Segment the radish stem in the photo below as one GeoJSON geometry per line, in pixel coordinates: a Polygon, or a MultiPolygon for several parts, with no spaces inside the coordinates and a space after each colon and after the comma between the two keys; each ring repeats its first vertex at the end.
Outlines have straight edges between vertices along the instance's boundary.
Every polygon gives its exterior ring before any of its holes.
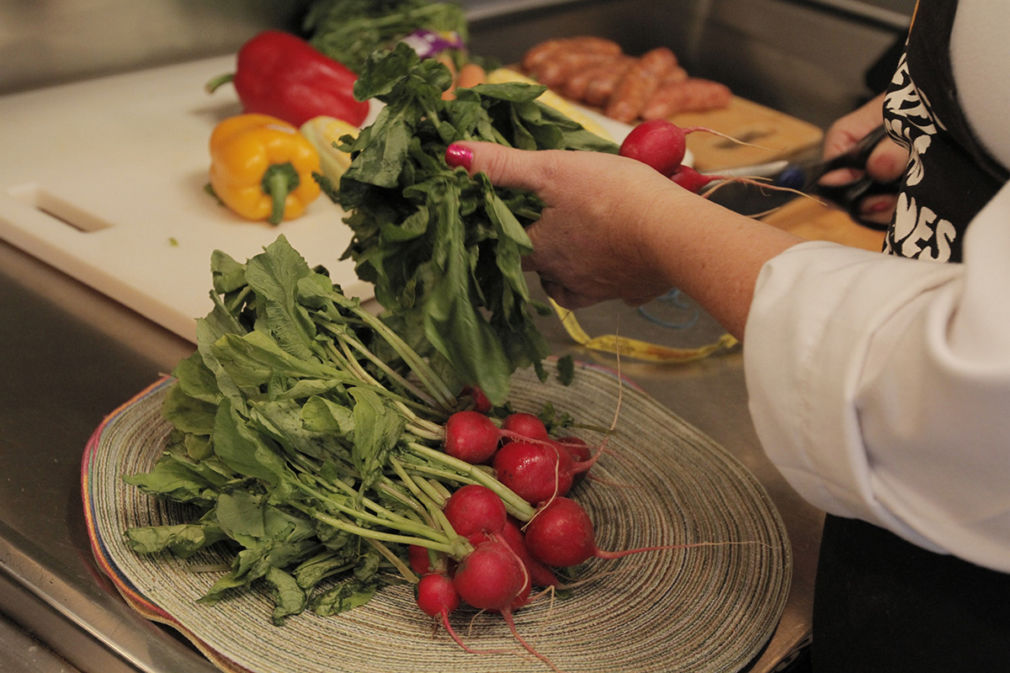
{"type": "Polygon", "coordinates": [[[524,521],[532,517],[535,511],[528,503],[489,474],[468,463],[454,458],[444,453],[416,443],[408,443],[409,448],[418,455],[451,467],[455,470],[494,491],[502,498],[506,505],[517,517],[524,521]]]}

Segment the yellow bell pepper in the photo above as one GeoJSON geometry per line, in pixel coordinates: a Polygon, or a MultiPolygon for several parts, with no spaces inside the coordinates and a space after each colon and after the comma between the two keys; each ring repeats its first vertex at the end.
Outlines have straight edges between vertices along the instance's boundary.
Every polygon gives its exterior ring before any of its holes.
{"type": "Polygon", "coordinates": [[[311,173],[320,171],[320,157],[312,144],[302,136],[294,126],[271,116],[260,114],[243,114],[225,119],[214,128],[209,142],[211,158],[210,184],[217,197],[234,212],[250,220],[266,220],[273,224],[300,216],[308,205],[320,195],[321,191],[311,173]]]}

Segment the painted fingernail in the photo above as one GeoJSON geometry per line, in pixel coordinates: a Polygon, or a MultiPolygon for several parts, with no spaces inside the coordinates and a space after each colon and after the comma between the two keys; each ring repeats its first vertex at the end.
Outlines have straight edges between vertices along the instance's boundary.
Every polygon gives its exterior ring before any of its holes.
{"type": "Polygon", "coordinates": [[[869,203],[864,209],[865,212],[870,213],[879,213],[891,210],[894,208],[894,204],[891,200],[883,199],[885,200],[880,200],[869,203]]]}
{"type": "Polygon", "coordinates": [[[445,159],[448,165],[452,167],[462,167],[469,170],[473,157],[473,153],[470,149],[458,144],[450,144],[447,148],[445,154],[445,159]]]}

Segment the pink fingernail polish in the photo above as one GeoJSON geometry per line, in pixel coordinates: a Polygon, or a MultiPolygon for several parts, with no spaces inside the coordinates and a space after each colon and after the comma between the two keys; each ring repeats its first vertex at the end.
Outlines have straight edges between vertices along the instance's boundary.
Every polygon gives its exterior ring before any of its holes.
{"type": "Polygon", "coordinates": [[[473,152],[469,148],[456,144],[450,144],[447,148],[445,154],[445,159],[448,165],[452,167],[462,167],[469,170],[473,157],[473,152]]]}
{"type": "Polygon", "coordinates": [[[891,210],[895,207],[892,202],[885,200],[872,202],[868,207],[867,212],[872,213],[879,213],[891,210]]]}

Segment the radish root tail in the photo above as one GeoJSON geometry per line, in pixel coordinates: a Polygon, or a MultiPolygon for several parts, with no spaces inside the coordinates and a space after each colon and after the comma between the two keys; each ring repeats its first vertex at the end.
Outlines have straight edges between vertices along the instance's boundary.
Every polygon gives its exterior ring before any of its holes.
{"type": "Polygon", "coordinates": [[[696,132],[701,132],[717,136],[734,144],[757,148],[770,151],[772,148],[748,142],[734,137],[728,134],[706,127],[684,127],[682,129],[685,134],[696,132]]]}
{"type": "Polygon", "coordinates": [[[555,673],[563,673],[551,659],[539,652],[528,643],[519,633],[515,625],[511,612],[503,610],[502,614],[513,636],[528,652],[548,666],[555,673]]]}
{"type": "Polygon", "coordinates": [[[447,612],[441,615],[441,625],[457,645],[465,652],[469,654],[480,655],[490,655],[509,654],[510,650],[494,649],[487,650],[483,649],[475,649],[465,644],[452,627],[449,621],[447,612]]]}

